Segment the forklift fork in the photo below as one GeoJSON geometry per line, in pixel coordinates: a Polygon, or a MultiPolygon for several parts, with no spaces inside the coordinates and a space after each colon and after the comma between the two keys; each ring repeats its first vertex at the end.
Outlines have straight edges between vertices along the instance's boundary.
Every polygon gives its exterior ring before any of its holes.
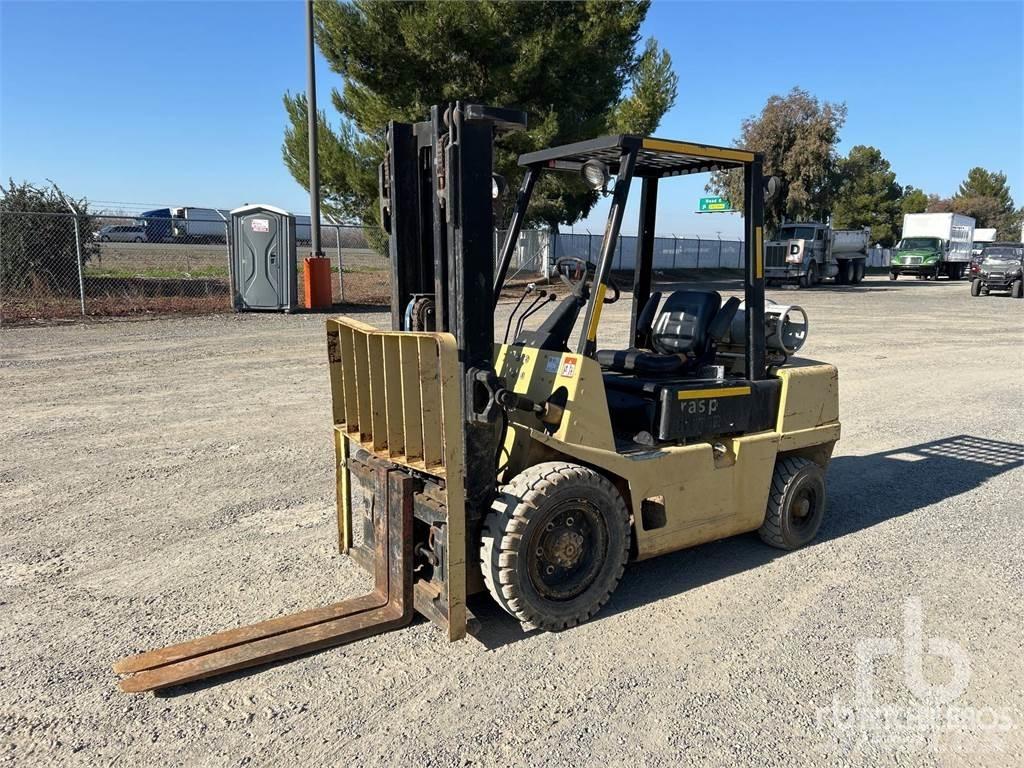
{"type": "Polygon", "coordinates": [[[360,597],[234,629],[123,659],[114,665],[114,672],[127,676],[118,685],[124,692],[142,692],[175,686],[340,645],[402,627],[410,623],[413,616],[412,557],[412,529],[414,481],[412,477],[394,467],[377,466],[375,473],[375,499],[385,503],[373,505],[375,590],[360,597]]]}

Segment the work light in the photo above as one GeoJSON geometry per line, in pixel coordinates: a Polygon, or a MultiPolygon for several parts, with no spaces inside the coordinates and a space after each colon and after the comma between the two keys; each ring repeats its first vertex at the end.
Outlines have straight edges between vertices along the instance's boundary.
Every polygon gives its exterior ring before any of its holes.
{"type": "Polygon", "coordinates": [[[595,190],[604,190],[610,178],[610,173],[607,165],[603,162],[597,159],[590,159],[582,165],[581,172],[588,186],[595,190]]]}

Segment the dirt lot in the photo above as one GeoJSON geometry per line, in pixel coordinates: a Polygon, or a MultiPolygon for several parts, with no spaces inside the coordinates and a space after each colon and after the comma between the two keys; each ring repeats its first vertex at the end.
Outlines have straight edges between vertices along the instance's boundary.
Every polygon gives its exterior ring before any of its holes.
{"type": "MultiPolygon", "coordinates": [[[[225,316],[0,330],[0,439],[5,447],[0,468],[0,682],[1,762],[25,765],[555,765],[597,762],[609,765],[973,764],[1020,765],[1024,759],[1024,673],[1021,660],[1024,578],[1024,418],[1022,414],[1024,302],[998,296],[970,299],[967,283],[871,280],[859,287],[769,291],[776,300],[799,300],[812,318],[807,354],[840,366],[844,435],[829,473],[830,510],[818,544],[785,556],[747,535],[631,566],[607,608],[588,625],[560,634],[526,633],[484,598],[470,604],[484,625],[480,636],[449,646],[428,623],[212,685],[197,685],[163,696],[119,694],[109,665],[125,654],[356,594],[366,585],[361,572],[334,551],[332,457],[322,316],[225,316]],[[887,638],[892,652],[858,676],[856,653],[871,638],[887,638]]],[[[607,344],[623,341],[626,301],[609,308],[607,344]]]]}

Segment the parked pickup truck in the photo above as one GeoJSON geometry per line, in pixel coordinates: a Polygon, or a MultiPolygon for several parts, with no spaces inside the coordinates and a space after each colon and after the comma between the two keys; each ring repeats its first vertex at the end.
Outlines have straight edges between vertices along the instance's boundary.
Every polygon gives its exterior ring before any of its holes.
{"type": "Polygon", "coordinates": [[[850,230],[833,230],[829,225],[816,222],[789,222],[780,226],[775,239],[765,244],[765,277],[770,282],[797,282],[802,288],[816,285],[822,278],[833,277],[840,284],[858,283],[863,279],[870,236],[870,228],[850,230]]]}

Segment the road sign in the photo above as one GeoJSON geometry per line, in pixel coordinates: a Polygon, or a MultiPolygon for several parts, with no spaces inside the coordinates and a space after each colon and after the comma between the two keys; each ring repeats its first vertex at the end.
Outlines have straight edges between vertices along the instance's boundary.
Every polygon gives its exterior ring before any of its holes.
{"type": "Polygon", "coordinates": [[[728,212],[733,210],[730,200],[722,197],[709,197],[700,199],[698,212],[702,213],[719,212],[728,212]]]}

